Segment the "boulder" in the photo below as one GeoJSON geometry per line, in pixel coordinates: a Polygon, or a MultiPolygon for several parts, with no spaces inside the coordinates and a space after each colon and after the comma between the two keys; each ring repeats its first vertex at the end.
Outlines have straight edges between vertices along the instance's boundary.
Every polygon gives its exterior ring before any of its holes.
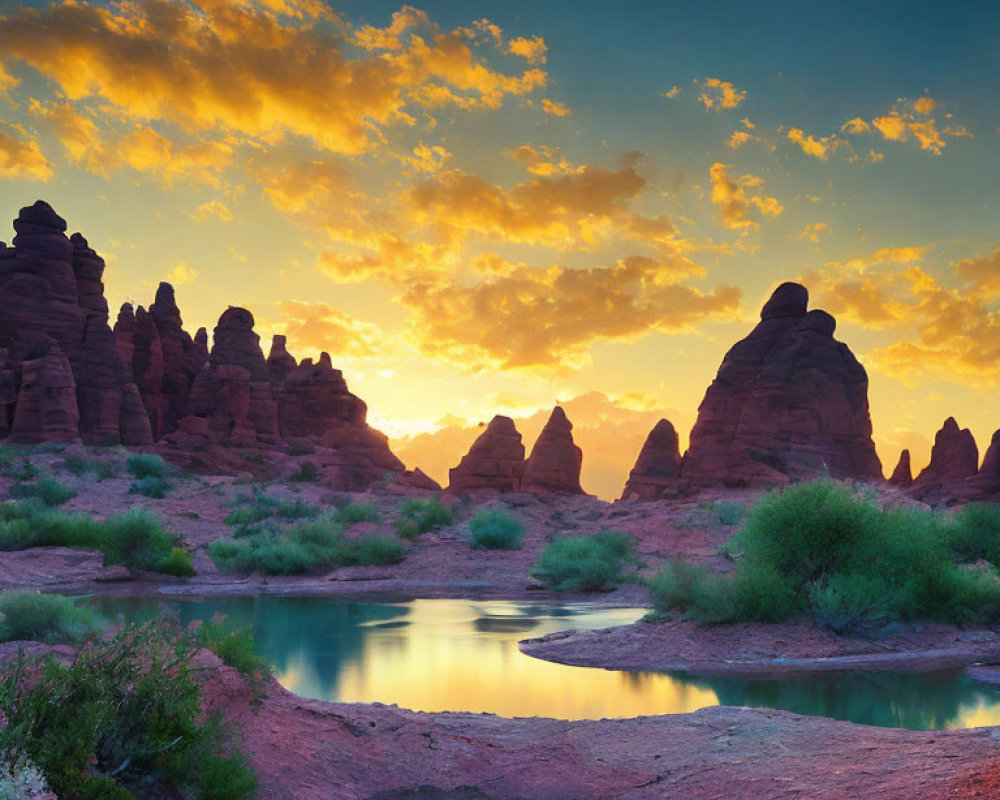
{"type": "Polygon", "coordinates": [[[498,415],[493,418],[473,444],[467,454],[461,458],[460,464],[449,471],[449,489],[468,490],[489,489],[499,491],[518,491],[525,466],[525,450],[521,435],[517,430],[514,421],[509,417],[498,415]]]}
{"type": "Polygon", "coordinates": [[[781,484],[825,474],[871,481],[882,480],[882,470],[871,435],[867,374],[848,347],[834,338],[836,323],[832,316],[820,310],[807,311],[808,293],[804,286],[788,282],[778,287],[762,309],[760,322],[749,335],[730,349],[703,400],[679,474],[693,485],[722,485],[733,486],[781,484]]]}
{"type": "Polygon", "coordinates": [[[660,419],[649,434],[631,471],[621,497],[622,500],[652,501],[671,495],[677,487],[681,464],[678,435],[672,424],[667,419],[660,419]]]}
{"type": "Polygon", "coordinates": [[[580,477],[582,462],[582,450],[573,442],[572,425],[561,406],[556,406],[534,445],[525,466],[520,489],[527,492],[584,494],[580,484],[580,477]]]}

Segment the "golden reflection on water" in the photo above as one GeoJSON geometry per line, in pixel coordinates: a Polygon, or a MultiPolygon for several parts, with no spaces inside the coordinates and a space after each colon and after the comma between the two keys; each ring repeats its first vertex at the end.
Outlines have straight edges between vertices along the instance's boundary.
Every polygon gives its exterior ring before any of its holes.
{"type": "MultiPolygon", "coordinates": [[[[507,716],[547,716],[568,719],[590,719],[688,712],[719,703],[714,691],[682,683],[666,674],[626,673],[560,665],[525,656],[517,648],[518,640],[572,627],[601,627],[632,622],[644,613],[641,609],[594,610],[585,617],[552,617],[540,612],[525,620],[523,607],[512,603],[432,600],[408,603],[409,613],[403,618],[408,624],[367,623],[361,651],[356,657],[340,664],[332,692],[325,698],[346,702],[385,702],[416,710],[489,712],[507,716]]],[[[311,696],[325,683],[304,653],[290,654],[284,670],[277,676],[282,685],[296,693],[311,696]]]]}

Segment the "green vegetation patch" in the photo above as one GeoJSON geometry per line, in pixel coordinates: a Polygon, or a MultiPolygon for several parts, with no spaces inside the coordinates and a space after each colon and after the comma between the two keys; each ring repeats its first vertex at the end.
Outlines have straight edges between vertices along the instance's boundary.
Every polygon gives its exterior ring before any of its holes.
{"type": "Polygon", "coordinates": [[[594,535],[558,538],[543,550],[531,573],[535,578],[548,587],[560,591],[593,591],[613,589],[624,580],[626,571],[638,564],[631,538],[626,533],[616,530],[606,530],[594,535]]]}
{"type": "Polygon", "coordinates": [[[719,577],[706,569],[679,562],[669,562],[649,584],[655,609],[660,613],[676,609],[701,622],[784,621],[809,615],[820,625],[841,633],[870,633],[896,621],[935,620],[957,623],[995,622],[1000,619],[1000,582],[995,569],[1000,550],[1000,511],[991,506],[970,506],[954,515],[902,508],[880,508],[873,497],[847,484],[822,479],[763,496],[752,510],[746,524],[722,550],[735,561],[735,573],[719,577]],[[990,565],[972,563],[985,559],[990,565]]]}
{"type": "Polygon", "coordinates": [[[55,507],[63,504],[77,496],[77,491],[50,476],[43,476],[29,483],[14,483],[10,488],[10,496],[15,499],[23,499],[36,498],[46,506],[55,507]]]}
{"type": "Polygon", "coordinates": [[[128,457],[126,464],[127,469],[135,478],[140,479],[148,477],[154,477],[164,479],[169,475],[169,466],[163,458],[154,454],[135,454],[128,457]]]}
{"type": "Polygon", "coordinates": [[[405,546],[397,538],[373,534],[354,538],[344,536],[345,524],[334,511],[281,531],[272,530],[253,533],[234,540],[219,540],[210,544],[206,551],[222,572],[244,574],[255,571],[272,575],[289,575],[347,566],[383,565],[401,562],[405,556],[405,546]]]}
{"type": "Polygon", "coordinates": [[[0,732],[0,766],[5,773],[31,765],[41,773],[53,791],[66,800],[133,798],[155,796],[181,796],[206,800],[249,800],[257,795],[257,779],[236,746],[232,730],[222,725],[218,715],[202,716],[200,691],[194,680],[191,659],[196,649],[192,636],[161,621],[140,626],[127,625],[111,640],[95,640],[81,647],[69,665],[47,658],[41,670],[21,655],[0,678],[0,711],[8,723],[0,732]]]}
{"type": "Polygon", "coordinates": [[[498,508],[481,509],[468,522],[470,534],[469,544],[474,548],[509,550],[516,550],[521,548],[525,532],[525,526],[519,517],[504,509],[498,508]]]}
{"type": "Polygon", "coordinates": [[[290,521],[315,517],[319,514],[319,509],[298,498],[290,500],[274,497],[256,489],[252,494],[238,497],[233,508],[225,519],[226,524],[234,526],[234,536],[246,536],[262,532],[263,527],[259,524],[268,521],[290,521]]]}
{"type": "Polygon", "coordinates": [[[130,485],[129,494],[138,494],[155,499],[161,499],[165,498],[170,488],[170,483],[164,479],[150,474],[135,481],[130,485]]]}
{"type": "Polygon", "coordinates": [[[122,564],[131,568],[162,572],[183,577],[193,575],[189,552],[178,547],[177,538],[165,529],[156,517],[140,509],[110,516],[102,522],[82,513],[68,513],[49,510],[34,499],[17,503],[0,503],[0,550],[18,550],[42,546],[60,546],[83,549],[95,549],[103,551],[105,564],[122,564]]]}
{"type": "Polygon", "coordinates": [[[445,506],[436,498],[429,499],[409,499],[401,506],[398,517],[394,522],[394,526],[398,535],[402,538],[411,540],[424,533],[450,525],[453,521],[453,513],[451,509],[445,506]]]}
{"type": "Polygon", "coordinates": [[[62,643],[74,644],[89,638],[103,629],[105,623],[94,611],[84,606],[79,605],[70,598],[59,595],[23,591],[0,593],[0,641],[38,641],[51,644],[62,643]]]}

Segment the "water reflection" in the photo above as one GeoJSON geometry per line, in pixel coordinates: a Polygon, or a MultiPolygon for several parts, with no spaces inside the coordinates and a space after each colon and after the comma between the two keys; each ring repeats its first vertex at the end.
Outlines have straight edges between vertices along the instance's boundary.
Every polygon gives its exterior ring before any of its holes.
{"type": "Polygon", "coordinates": [[[934,729],[1000,724],[1000,693],[982,687],[954,671],[908,675],[857,673],[797,680],[761,681],[727,678],[697,678],[660,673],[633,673],[569,667],[529,658],[517,651],[517,640],[570,628],[597,628],[630,623],[642,615],[643,609],[602,609],[582,604],[557,606],[532,603],[426,600],[403,604],[352,603],[318,598],[255,597],[163,601],[145,598],[93,598],[92,603],[109,617],[121,612],[131,619],[148,619],[166,609],[184,623],[224,613],[233,624],[252,627],[260,652],[272,662],[281,683],[299,695],[346,702],[385,702],[420,710],[490,712],[508,716],[546,716],[575,719],[682,713],[717,704],[776,708],[882,726],[934,729]]]}

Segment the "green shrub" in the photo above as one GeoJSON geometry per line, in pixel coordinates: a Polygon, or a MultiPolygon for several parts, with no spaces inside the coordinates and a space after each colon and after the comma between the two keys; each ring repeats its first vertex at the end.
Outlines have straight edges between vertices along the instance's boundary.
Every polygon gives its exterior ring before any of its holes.
{"type": "Polygon", "coordinates": [[[398,536],[405,539],[412,539],[421,534],[452,524],[453,516],[451,509],[445,506],[436,497],[424,500],[416,499],[407,500],[401,507],[399,512],[400,516],[395,520],[394,525],[398,536]]]}
{"type": "Polygon", "coordinates": [[[336,510],[335,515],[336,519],[345,526],[349,526],[357,523],[366,522],[378,524],[380,521],[380,515],[375,505],[352,502],[341,508],[336,510]]]}
{"type": "Polygon", "coordinates": [[[293,482],[312,482],[316,480],[319,474],[318,466],[312,462],[303,462],[295,472],[290,475],[289,480],[293,482]]]}
{"type": "Polygon", "coordinates": [[[134,454],[127,459],[126,466],[129,472],[136,478],[140,479],[148,477],[154,477],[164,479],[168,476],[169,466],[161,456],[153,454],[134,454]]]}
{"type": "Polygon", "coordinates": [[[224,617],[217,616],[210,622],[202,624],[195,629],[195,637],[197,645],[209,649],[227,665],[236,668],[246,679],[260,684],[271,672],[271,665],[266,659],[256,654],[254,646],[254,638],[250,628],[233,629],[226,626],[224,617]]]}
{"type": "Polygon", "coordinates": [[[256,778],[242,765],[243,757],[233,746],[231,734],[214,714],[203,719],[199,689],[192,676],[191,657],[195,651],[192,637],[162,622],[139,626],[127,625],[110,641],[95,640],[81,647],[68,665],[49,658],[40,672],[22,656],[0,677],[0,710],[8,723],[0,732],[0,758],[5,768],[24,763],[35,764],[57,796],[71,800],[133,797],[132,788],[141,796],[183,796],[201,799],[223,797],[233,800],[248,800],[256,795],[256,778]],[[220,795],[220,780],[228,780],[226,792],[220,795]],[[227,760],[228,767],[220,767],[218,759],[227,760]]]}
{"type": "Polygon", "coordinates": [[[345,566],[359,566],[386,565],[398,563],[404,560],[406,551],[404,545],[397,538],[373,534],[345,542],[341,563],[345,566]]]}
{"type": "Polygon", "coordinates": [[[624,531],[608,530],[591,536],[557,538],[542,552],[531,573],[535,578],[548,587],[558,591],[577,590],[593,591],[611,589],[622,581],[625,569],[637,563],[630,537],[624,531]]]}
{"type": "Polygon", "coordinates": [[[480,510],[470,519],[468,524],[470,532],[470,545],[474,548],[513,550],[520,549],[525,531],[524,523],[515,515],[505,510],[497,508],[480,510]]]}
{"type": "Polygon", "coordinates": [[[955,513],[949,532],[949,543],[957,558],[963,561],[988,560],[996,566],[1000,566],[1000,504],[973,503],[965,506],[955,513]]]}
{"type": "Polygon", "coordinates": [[[30,483],[15,483],[10,488],[11,498],[20,499],[36,498],[46,506],[55,507],[64,504],[77,495],[76,491],[50,476],[44,476],[30,483]]]}
{"type": "Polygon", "coordinates": [[[22,455],[26,452],[24,448],[7,444],[0,444],[0,475],[23,481],[32,481],[41,473],[28,458],[22,455]]]}
{"type": "Polygon", "coordinates": [[[150,475],[133,482],[130,486],[128,494],[138,494],[155,499],[164,499],[171,485],[162,478],[150,475]]]}
{"type": "Polygon", "coordinates": [[[344,524],[333,514],[325,514],[282,532],[272,531],[253,534],[231,541],[222,540],[211,543],[206,551],[220,571],[241,574],[257,571],[272,575],[302,574],[309,571],[347,566],[395,564],[405,558],[405,548],[398,539],[377,535],[366,535],[353,540],[343,537],[344,524]]]}
{"type": "Polygon", "coordinates": [[[728,526],[734,526],[739,524],[747,517],[748,513],[747,507],[740,503],[732,502],[717,502],[712,505],[712,509],[717,513],[722,524],[728,526]]]}
{"type": "Polygon", "coordinates": [[[669,564],[649,584],[656,611],[678,610],[701,622],[780,621],[808,614],[818,623],[839,633],[871,633],[896,620],[930,619],[957,622],[992,622],[1000,620],[1000,581],[988,571],[964,568],[958,562],[990,557],[1000,526],[1000,515],[987,506],[948,517],[930,512],[901,508],[879,509],[871,493],[859,492],[847,484],[818,480],[763,497],[753,509],[745,526],[722,550],[737,560],[735,574],[723,578],[699,569],[669,564]]]}
{"type": "Polygon", "coordinates": [[[312,517],[319,513],[319,509],[297,498],[290,500],[276,498],[256,490],[252,495],[239,497],[230,513],[225,518],[226,523],[236,528],[235,535],[242,536],[260,532],[258,523],[272,519],[288,521],[312,517]]]}
{"type": "Polygon", "coordinates": [[[28,640],[50,643],[75,643],[83,640],[103,629],[104,623],[91,609],[78,605],[70,598],[58,595],[25,592],[0,592],[0,641],[28,640]]]}
{"type": "Polygon", "coordinates": [[[161,559],[156,570],[161,573],[179,577],[190,577],[195,576],[196,572],[192,564],[192,557],[190,551],[180,547],[173,547],[169,553],[161,559]]]}
{"type": "Polygon", "coordinates": [[[99,482],[114,476],[115,466],[111,461],[88,458],[80,455],[68,455],[63,462],[69,472],[81,478],[92,474],[99,482]]]}

